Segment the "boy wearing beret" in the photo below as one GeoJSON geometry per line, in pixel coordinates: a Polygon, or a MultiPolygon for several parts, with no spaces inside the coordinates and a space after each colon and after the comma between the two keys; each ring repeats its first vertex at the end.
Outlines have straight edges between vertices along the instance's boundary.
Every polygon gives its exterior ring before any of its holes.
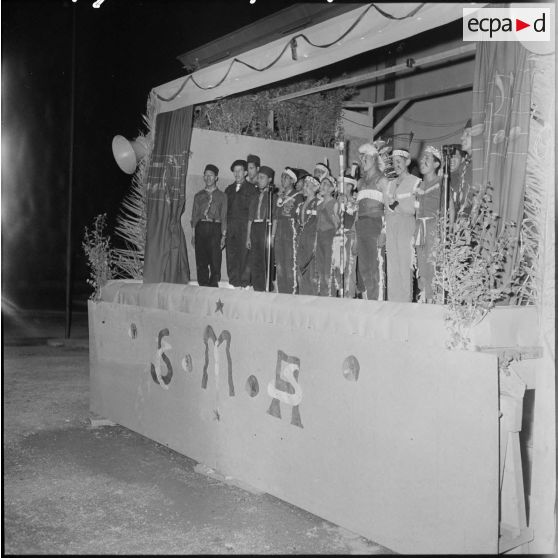
{"type": "Polygon", "coordinates": [[[248,213],[251,201],[256,195],[256,189],[254,185],[246,181],[247,169],[247,161],[238,159],[230,166],[236,181],[225,188],[225,193],[227,197],[227,238],[226,247],[227,271],[230,284],[235,287],[245,287],[249,285],[249,280],[245,272],[247,263],[246,235],[248,219],[248,213]]]}
{"type": "MultiPolygon", "coordinates": [[[[253,197],[250,205],[248,217],[246,247],[249,252],[249,260],[248,264],[251,270],[252,284],[255,291],[266,291],[266,281],[268,289],[272,290],[270,277],[267,277],[267,263],[272,254],[267,254],[267,242],[269,231],[270,218],[269,211],[269,196],[272,196],[271,185],[273,181],[274,171],[270,167],[264,166],[259,168],[258,179],[259,193],[253,197]]],[[[275,201],[272,197],[272,205],[275,201]]]]}
{"type": "Polygon", "coordinates": [[[192,229],[192,243],[195,249],[195,253],[198,285],[203,286],[217,287],[221,274],[222,248],[224,248],[227,231],[227,196],[217,188],[219,170],[214,164],[207,164],[204,170],[204,178],[205,188],[195,194],[193,202],[191,223],[192,229]]]}
{"type": "Polygon", "coordinates": [[[257,180],[259,169],[261,165],[260,157],[256,155],[250,154],[247,157],[247,175],[246,180],[257,188],[258,186],[257,180]]]}

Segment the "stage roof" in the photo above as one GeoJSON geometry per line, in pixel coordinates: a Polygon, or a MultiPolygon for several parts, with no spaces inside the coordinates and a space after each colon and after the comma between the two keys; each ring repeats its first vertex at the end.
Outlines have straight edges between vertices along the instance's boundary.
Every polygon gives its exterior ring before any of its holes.
{"type": "Polygon", "coordinates": [[[331,4],[325,2],[321,3],[298,3],[278,11],[243,27],[180,55],[176,57],[186,69],[192,68],[201,69],[225,59],[237,56],[252,49],[301,30],[335,16],[362,6],[362,3],[343,3],[331,4]]]}
{"type": "MultiPolygon", "coordinates": [[[[165,112],[191,105],[207,102],[260,87],[317,69],[404,39],[461,18],[463,7],[482,7],[482,3],[453,4],[449,3],[381,3],[377,4],[364,4],[343,13],[331,11],[332,16],[301,30],[295,30],[244,52],[236,57],[232,56],[190,74],[154,88],[159,103],[158,112],[165,112]],[[292,39],[296,40],[296,48],[292,48],[292,39]],[[292,55],[296,50],[296,60],[292,55]]],[[[216,56],[209,50],[205,50],[206,57],[216,56]]],[[[242,48],[239,43],[234,48],[242,48]]]]}

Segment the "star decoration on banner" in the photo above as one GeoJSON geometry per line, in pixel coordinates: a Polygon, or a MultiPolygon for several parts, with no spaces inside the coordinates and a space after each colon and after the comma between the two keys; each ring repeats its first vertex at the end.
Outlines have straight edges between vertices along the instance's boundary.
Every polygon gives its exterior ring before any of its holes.
{"type": "Polygon", "coordinates": [[[223,308],[224,304],[220,299],[216,302],[216,306],[215,313],[220,312],[223,314],[223,308]]]}

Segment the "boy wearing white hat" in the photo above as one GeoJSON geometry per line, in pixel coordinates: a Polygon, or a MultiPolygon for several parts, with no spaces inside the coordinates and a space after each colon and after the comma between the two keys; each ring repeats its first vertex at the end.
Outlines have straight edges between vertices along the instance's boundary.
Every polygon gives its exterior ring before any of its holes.
{"type": "Polygon", "coordinates": [[[338,182],[339,186],[340,194],[338,199],[340,208],[341,227],[334,237],[333,246],[332,268],[333,278],[337,290],[341,291],[343,286],[343,296],[347,298],[354,298],[356,293],[356,247],[355,236],[356,234],[354,224],[356,218],[357,206],[356,200],[357,196],[356,187],[358,181],[349,174],[344,176],[340,176],[338,182]],[[341,276],[341,265],[344,269],[344,277],[341,276]]]}
{"type": "Polygon", "coordinates": [[[322,163],[317,163],[314,168],[313,173],[314,178],[316,178],[320,184],[324,177],[331,175],[330,174],[330,170],[326,164],[322,163]]]}
{"type": "Polygon", "coordinates": [[[441,152],[433,146],[427,146],[423,151],[419,164],[420,169],[423,179],[416,192],[417,203],[415,241],[417,260],[417,276],[420,293],[420,302],[433,302],[433,292],[432,283],[434,276],[434,264],[431,260],[437,232],[437,216],[440,208],[441,188],[441,152]]]}
{"type": "Polygon", "coordinates": [[[295,187],[298,178],[294,169],[286,166],[281,176],[281,184],[277,198],[273,218],[272,241],[274,247],[277,283],[277,289],[279,293],[296,294],[296,262],[295,255],[296,233],[295,221],[297,208],[304,200],[302,192],[297,191],[295,187]]]}
{"type": "Polygon", "coordinates": [[[411,174],[408,170],[411,160],[409,151],[402,149],[395,149],[392,153],[393,166],[397,177],[390,183],[388,197],[389,202],[386,206],[386,246],[387,268],[387,297],[389,301],[404,302],[412,302],[412,289],[413,273],[412,269],[413,257],[413,240],[415,229],[415,194],[421,179],[411,174]]]}
{"type": "Polygon", "coordinates": [[[337,200],[333,196],[336,186],[336,180],[332,177],[328,175],[323,178],[320,185],[320,200],[317,206],[317,230],[316,253],[316,263],[318,275],[318,296],[330,296],[334,293],[331,288],[331,274],[333,242],[335,234],[338,229],[340,224],[339,207],[337,200]]]}
{"type": "Polygon", "coordinates": [[[316,262],[317,224],[317,207],[318,199],[316,195],[320,185],[317,179],[311,176],[307,176],[304,180],[303,192],[305,199],[303,203],[298,206],[297,213],[298,237],[296,255],[297,275],[297,279],[299,294],[317,295],[318,280],[316,262]]]}
{"type": "Polygon", "coordinates": [[[358,193],[357,197],[358,209],[355,227],[356,231],[358,268],[363,281],[367,300],[380,300],[380,286],[381,258],[379,242],[383,226],[384,205],[388,187],[388,181],[383,173],[385,165],[376,147],[370,143],[365,143],[359,147],[362,173],[362,177],[358,183],[358,193]]]}

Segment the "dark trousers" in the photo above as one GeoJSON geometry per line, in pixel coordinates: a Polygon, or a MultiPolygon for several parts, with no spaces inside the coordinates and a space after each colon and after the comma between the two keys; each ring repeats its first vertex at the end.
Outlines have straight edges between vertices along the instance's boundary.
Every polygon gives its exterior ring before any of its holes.
{"type": "Polygon", "coordinates": [[[312,295],[318,295],[318,280],[316,264],[316,240],[317,236],[316,223],[316,219],[314,222],[306,224],[299,237],[297,252],[297,277],[299,290],[299,294],[312,295]]]}
{"type": "Polygon", "coordinates": [[[221,235],[221,223],[199,221],[196,225],[195,232],[195,249],[197,276],[199,286],[208,286],[217,287],[221,276],[221,264],[222,258],[220,245],[221,235]]]}
{"type": "Polygon", "coordinates": [[[279,293],[295,294],[294,291],[295,274],[294,265],[294,245],[293,247],[294,226],[291,219],[278,219],[274,248],[274,258],[276,267],[277,279],[277,288],[279,293]]]}
{"type": "Polygon", "coordinates": [[[379,294],[379,287],[380,269],[378,257],[378,241],[382,227],[382,216],[376,217],[360,217],[356,222],[357,246],[358,268],[362,278],[367,295],[368,300],[378,300],[379,294]]]}
{"type": "Polygon", "coordinates": [[[316,255],[316,265],[318,274],[319,296],[330,296],[330,281],[331,275],[332,253],[333,240],[336,230],[332,228],[332,229],[317,232],[316,255]]]}
{"type": "Polygon", "coordinates": [[[266,222],[258,223],[253,222],[251,229],[251,248],[249,254],[249,263],[251,274],[252,285],[255,291],[266,291],[266,286],[267,254],[266,255],[267,245],[266,241],[268,234],[266,222]]]}
{"type": "Polygon", "coordinates": [[[247,221],[241,220],[230,220],[228,224],[226,249],[227,269],[229,283],[235,287],[242,286],[244,287],[248,285],[249,276],[245,273],[247,262],[246,238],[247,234],[247,221]]]}
{"type": "Polygon", "coordinates": [[[433,261],[433,252],[436,239],[437,229],[437,222],[435,218],[427,219],[423,226],[423,234],[424,232],[423,244],[416,247],[418,274],[418,284],[420,291],[424,294],[426,302],[432,302],[434,297],[434,293],[432,284],[435,272],[435,265],[433,261]]]}

